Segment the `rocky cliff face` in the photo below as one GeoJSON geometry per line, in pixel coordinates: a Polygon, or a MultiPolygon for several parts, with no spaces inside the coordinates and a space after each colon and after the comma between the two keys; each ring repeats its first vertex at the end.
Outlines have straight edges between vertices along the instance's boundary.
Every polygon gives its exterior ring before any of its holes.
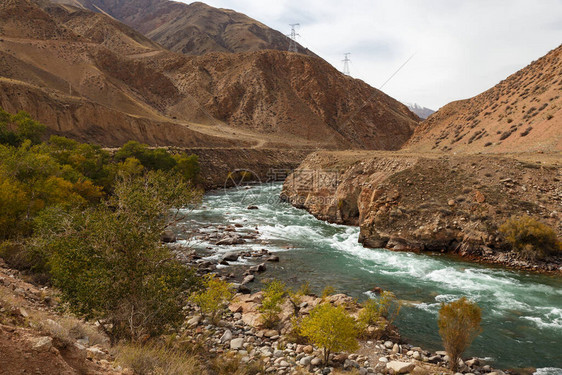
{"type": "Polygon", "coordinates": [[[558,162],[560,157],[541,162],[500,157],[472,156],[447,156],[423,157],[412,154],[352,152],[318,152],[310,155],[294,174],[286,180],[283,190],[283,197],[295,206],[306,209],[319,218],[333,222],[360,226],[360,240],[366,247],[387,248],[395,250],[434,251],[454,252],[468,257],[497,259],[509,256],[501,252],[507,248],[498,232],[498,226],[514,215],[528,214],[553,226],[562,236],[562,167],[558,162]]]}
{"type": "Polygon", "coordinates": [[[408,150],[425,152],[436,151],[499,153],[529,151],[538,152],[562,151],[562,45],[483,93],[472,98],[448,104],[432,115],[420,125],[406,146],[408,150]]]}

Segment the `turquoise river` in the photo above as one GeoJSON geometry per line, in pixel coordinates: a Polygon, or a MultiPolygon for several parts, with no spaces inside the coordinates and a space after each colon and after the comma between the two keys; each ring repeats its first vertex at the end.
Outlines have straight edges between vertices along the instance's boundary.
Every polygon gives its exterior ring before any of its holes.
{"type": "MultiPolygon", "coordinates": [[[[478,303],[483,312],[482,333],[474,342],[467,355],[486,358],[489,363],[500,368],[537,368],[537,375],[562,374],[562,282],[560,278],[513,271],[466,262],[449,256],[390,251],[382,249],[367,249],[358,244],[359,228],[332,224],[317,220],[307,212],[278,201],[281,184],[268,184],[247,189],[232,189],[207,193],[201,206],[189,212],[186,224],[202,233],[213,230],[217,225],[242,224],[241,232],[258,229],[260,236],[259,241],[240,245],[218,247],[204,241],[192,239],[185,241],[192,247],[203,250],[209,248],[214,249],[206,253],[209,258],[218,258],[222,252],[237,250],[258,250],[264,248],[277,253],[281,259],[280,263],[268,264],[268,270],[262,277],[281,279],[291,286],[296,287],[308,281],[314,291],[319,292],[327,285],[362,300],[369,297],[371,289],[376,286],[392,291],[404,304],[397,325],[406,341],[429,350],[442,350],[437,327],[437,313],[441,302],[447,302],[465,296],[478,303]],[[256,204],[260,209],[247,210],[248,204],[256,204]]],[[[259,287],[259,282],[252,287],[259,287]]]]}

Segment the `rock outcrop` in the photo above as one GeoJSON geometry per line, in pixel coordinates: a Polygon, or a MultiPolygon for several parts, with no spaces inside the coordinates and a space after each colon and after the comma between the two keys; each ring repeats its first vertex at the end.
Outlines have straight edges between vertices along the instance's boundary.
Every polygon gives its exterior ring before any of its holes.
{"type": "Polygon", "coordinates": [[[562,236],[562,168],[559,155],[549,156],[539,155],[541,162],[529,156],[527,160],[504,157],[468,156],[445,156],[423,157],[419,155],[402,153],[332,152],[319,152],[310,155],[284,184],[282,197],[294,205],[307,210],[320,219],[338,223],[361,226],[359,242],[368,247],[401,250],[453,252],[476,259],[485,259],[524,268],[538,267],[544,270],[561,271],[553,264],[530,264],[516,261],[507,253],[508,249],[498,231],[498,227],[513,215],[528,214],[550,225],[562,236]]]}

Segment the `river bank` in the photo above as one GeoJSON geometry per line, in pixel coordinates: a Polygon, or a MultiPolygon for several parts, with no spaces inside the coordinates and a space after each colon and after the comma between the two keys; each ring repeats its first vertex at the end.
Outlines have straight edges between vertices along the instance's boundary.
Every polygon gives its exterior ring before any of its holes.
{"type": "Polygon", "coordinates": [[[264,278],[277,278],[296,288],[305,281],[309,281],[313,291],[319,293],[329,284],[338,291],[363,301],[375,286],[394,292],[404,303],[403,310],[396,323],[405,341],[432,351],[442,350],[437,330],[436,316],[440,302],[453,300],[461,296],[467,296],[477,302],[483,309],[483,333],[474,343],[467,356],[488,357],[488,361],[493,367],[508,368],[537,368],[562,367],[562,358],[554,348],[561,339],[562,317],[559,307],[562,303],[562,285],[558,278],[505,270],[460,261],[444,255],[417,254],[365,248],[357,243],[360,229],[323,222],[306,213],[278,200],[282,185],[277,184],[246,189],[218,191],[207,194],[200,208],[188,212],[186,224],[198,233],[178,242],[202,254],[202,260],[216,263],[215,267],[227,275],[239,268],[237,281],[242,281],[245,267],[255,266],[265,262],[265,258],[242,257],[226,266],[218,264],[227,252],[259,252],[262,248],[279,257],[279,262],[266,262],[267,272],[255,274],[255,281],[246,284],[251,291],[258,291],[264,278]],[[204,238],[210,233],[219,231],[217,227],[231,224],[239,234],[259,231],[255,239],[233,245],[218,245],[204,238]],[[250,204],[255,204],[259,209],[247,210],[250,204]]]}
{"type": "Polygon", "coordinates": [[[509,268],[562,275],[562,256],[552,256],[546,259],[522,260],[514,256],[498,231],[499,226],[512,217],[526,214],[549,225],[562,237],[562,163],[562,157],[520,158],[508,156],[471,155],[457,156],[434,154],[421,156],[417,154],[378,152],[326,152],[312,153],[285,182],[282,197],[294,206],[306,210],[321,220],[360,227],[359,242],[369,248],[383,248],[400,251],[428,252],[443,252],[460,255],[469,260],[502,265],[509,268]]]}

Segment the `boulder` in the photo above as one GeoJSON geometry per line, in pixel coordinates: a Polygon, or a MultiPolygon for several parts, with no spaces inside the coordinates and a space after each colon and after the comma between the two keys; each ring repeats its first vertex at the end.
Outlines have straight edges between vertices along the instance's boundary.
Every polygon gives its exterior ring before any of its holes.
{"type": "Polygon", "coordinates": [[[266,260],[266,261],[271,262],[279,262],[280,260],[279,256],[273,255],[269,256],[266,260]]]}
{"type": "Polygon", "coordinates": [[[388,370],[393,370],[395,375],[396,374],[403,374],[411,372],[415,367],[415,364],[413,363],[397,361],[390,361],[392,362],[388,362],[386,366],[388,370]]]}
{"type": "Polygon", "coordinates": [[[228,252],[224,254],[221,259],[223,261],[227,261],[227,262],[231,261],[232,262],[237,261],[239,257],[239,253],[237,252],[228,252]]]}
{"type": "Polygon", "coordinates": [[[177,241],[177,239],[176,235],[173,231],[169,230],[165,230],[162,235],[161,237],[161,241],[165,243],[173,243],[177,241]]]}
{"type": "Polygon", "coordinates": [[[221,343],[225,343],[231,341],[233,336],[231,331],[230,330],[226,330],[223,335],[222,335],[220,339],[221,343]]]}
{"type": "Polygon", "coordinates": [[[243,338],[235,338],[237,339],[232,339],[230,342],[230,349],[233,350],[239,350],[243,348],[244,340],[243,338]]]}
{"type": "Polygon", "coordinates": [[[33,349],[40,352],[44,352],[48,351],[52,348],[53,344],[53,340],[52,338],[48,336],[43,336],[45,337],[39,337],[35,339],[34,338],[33,349]]]}

